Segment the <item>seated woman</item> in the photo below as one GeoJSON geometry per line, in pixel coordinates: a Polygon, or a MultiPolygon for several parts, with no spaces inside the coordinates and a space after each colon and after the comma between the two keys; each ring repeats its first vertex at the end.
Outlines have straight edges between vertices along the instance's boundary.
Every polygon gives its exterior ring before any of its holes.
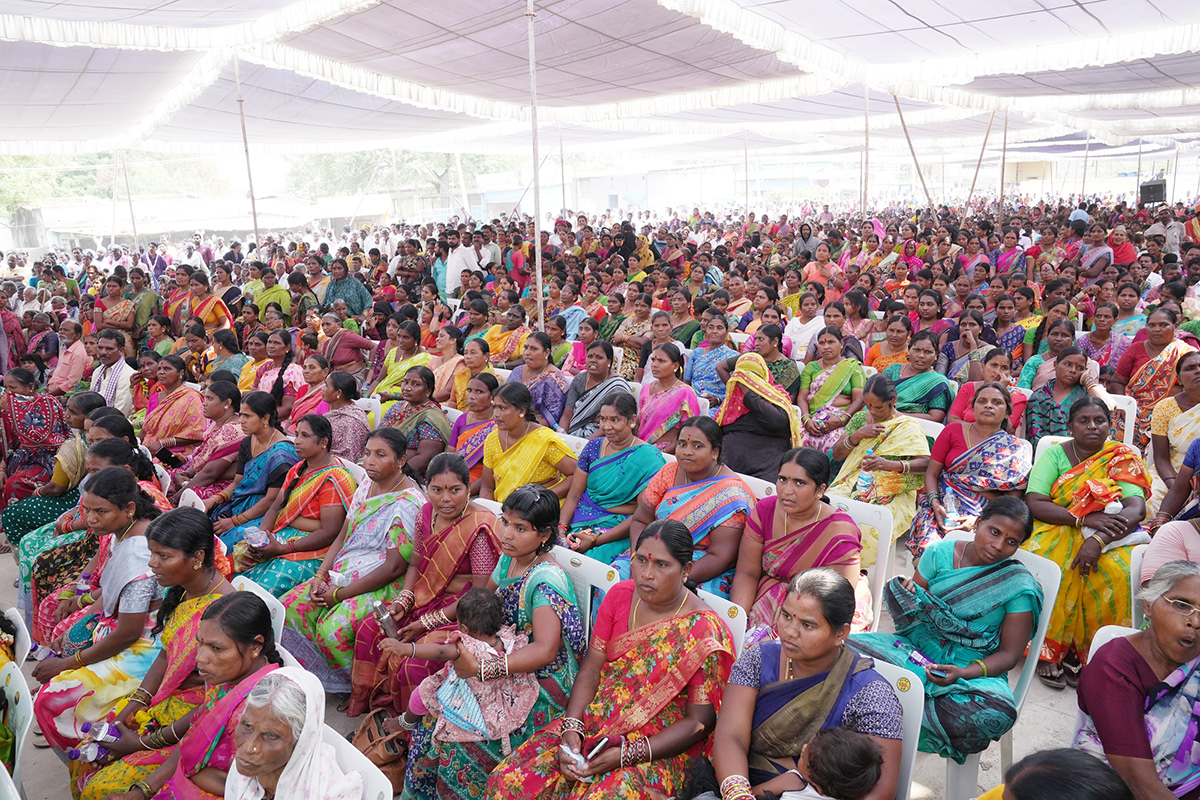
{"type": "Polygon", "coordinates": [[[502,322],[491,327],[483,337],[489,347],[489,360],[492,365],[502,368],[514,369],[523,363],[524,346],[531,329],[525,325],[526,311],[521,305],[512,305],[505,314],[502,322]]]}
{"type": "Polygon", "coordinates": [[[947,378],[935,370],[938,342],[937,336],[930,331],[922,331],[913,335],[909,347],[907,364],[893,363],[879,372],[892,380],[897,396],[896,409],[907,416],[942,422],[954,398],[947,378]]]}
{"type": "Polygon", "coordinates": [[[246,393],[254,391],[257,385],[257,376],[259,370],[267,360],[267,345],[269,334],[264,330],[258,330],[247,336],[246,353],[250,358],[243,367],[238,380],[238,387],[241,392],[246,393]]]}
{"type": "MultiPolygon", "coordinates": [[[[885,373],[869,377],[864,388],[865,412],[859,412],[846,427],[844,435],[835,443],[831,453],[833,462],[843,462],[828,493],[887,507],[894,519],[893,537],[897,538],[909,530],[916,511],[917,495],[923,487],[923,474],[928,465],[929,447],[924,433],[912,417],[897,411],[897,387],[885,373]]],[[[863,526],[863,545],[862,562],[865,567],[874,564],[880,544],[878,531],[870,526],[863,526]]],[[[934,334],[922,331],[917,337],[934,334]]]]}
{"type": "Polygon", "coordinates": [[[163,390],[161,394],[151,397],[142,431],[143,444],[158,462],[169,468],[180,469],[193,449],[204,439],[206,424],[203,398],[197,389],[184,385],[186,371],[182,358],[169,354],[158,362],[158,381],[163,390]]]}
{"type": "MultiPolygon", "coordinates": [[[[406,319],[397,324],[397,346],[389,350],[382,363],[380,375],[368,394],[379,398],[385,413],[393,403],[402,399],[399,387],[408,371],[416,366],[427,366],[432,360],[432,355],[420,346],[420,327],[414,320],[406,319]]],[[[380,420],[372,420],[373,424],[378,424],[380,420]]]]}
{"type": "Polygon", "coordinates": [[[1068,429],[1073,440],[1047,448],[1030,473],[1026,500],[1036,520],[1033,536],[1023,548],[1061,565],[1064,574],[1041,653],[1037,674],[1051,688],[1062,688],[1075,680],[1078,665],[1086,663],[1093,634],[1105,625],[1128,625],[1130,621],[1130,565],[1132,546],[1110,546],[1132,533],[1144,519],[1144,497],[1149,484],[1144,464],[1138,452],[1122,443],[1108,440],[1111,417],[1108,407],[1097,398],[1085,397],[1075,402],[1069,412],[1068,429]],[[1104,511],[1108,503],[1120,503],[1122,509],[1114,514],[1104,511]],[[1076,670],[1064,676],[1064,667],[1076,670]]]}
{"type": "Polygon", "coordinates": [[[802,444],[826,452],[841,433],[841,429],[862,406],[862,389],[865,379],[861,363],[842,356],[843,336],[840,329],[830,326],[821,330],[815,338],[819,356],[806,365],[801,374],[801,386],[796,400],[804,430],[802,444]]]}
{"type": "Polygon", "coordinates": [[[343,691],[349,688],[349,671],[355,647],[354,634],[356,627],[373,612],[374,602],[390,603],[403,586],[401,579],[412,556],[412,543],[416,534],[416,518],[426,499],[407,467],[407,439],[394,428],[381,428],[372,433],[366,445],[363,465],[370,479],[357,488],[347,511],[346,522],[325,555],[313,579],[292,589],[280,599],[288,613],[282,643],[307,669],[322,678],[322,685],[343,691]],[[336,584],[331,581],[331,572],[338,572],[349,584],[336,584]]]}
{"type": "Polygon", "coordinates": [[[1072,345],[1061,350],[1054,361],[1054,377],[1031,394],[1025,410],[1025,435],[1035,449],[1043,436],[1062,436],[1069,435],[1067,426],[1068,414],[1073,405],[1089,394],[1083,383],[1086,379],[1086,358],[1078,348],[1072,345]]]}
{"type": "Polygon", "coordinates": [[[751,353],[739,357],[736,368],[730,378],[725,399],[715,418],[722,430],[724,441],[723,456],[729,468],[741,474],[752,476],[771,482],[775,481],[778,459],[786,450],[799,445],[802,431],[798,415],[785,391],[773,382],[761,355],[751,353]]]}
{"type": "Polygon", "coordinates": [[[279,597],[296,586],[314,577],[323,557],[345,522],[347,511],[356,488],[353,478],[342,461],[330,453],[332,431],[327,419],[310,414],[299,421],[294,443],[296,455],[302,460],[290,469],[269,510],[259,520],[251,520],[245,527],[259,526],[269,537],[264,546],[252,546],[246,539],[237,543],[233,551],[235,570],[279,597]]]}
{"type": "Polygon", "coordinates": [[[758,500],[750,516],[739,547],[737,565],[730,593],[731,600],[749,611],[746,645],[770,637],[789,584],[799,573],[818,567],[829,567],[838,571],[855,587],[856,605],[852,630],[868,630],[873,619],[869,583],[860,568],[861,532],[850,516],[834,509],[822,500],[831,476],[829,460],[825,454],[812,448],[800,447],[786,452],[779,463],[775,495],[758,500]]]}
{"type": "Polygon", "coordinates": [[[480,374],[495,374],[494,369],[488,361],[489,350],[487,342],[483,338],[469,339],[463,346],[462,362],[456,367],[447,394],[438,393],[435,398],[441,403],[465,412],[467,408],[467,387],[470,380],[480,374]]]}
{"type": "Polygon", "coordinates": [[[155,350],[142,350],[138,357],[138,371],[133,374],[130,379],[133,408],[133,412],[127,416],[136,429],[140,429],[145,419],[151,399],[160,397],[163,389],[157,378],[158,372],[158,366],[161,356],[155,350]]]}
{"type": "Polygon", "coordinates": [[[523,363],[517,366],[508,377],[507,382],[522,383],[527,387],[532,397],[533,409],[539,424],[557,430],[564,410],[569,384],[565,376],[549,360],[551,346],[549,338],[544,332],[533,332],[526,338],[523,363]]]}
{"type": "Polygon", "coordinates": [[[560,370],[568,380],[580,370],[574,368],[577,362],[582,362],[585,344],[577,340],[573,341],[567,339],[567,319],[559,314],[546,318],[546,332],[551,342],[550,355],[550,363],[560,370]]]}
{"type": "Polygon", "coordinates": [[[535,482],[549,488],[561,499],[567,494],[576,465],[574,454],[552,430],[539,424],[534,416],[532,396],[524,384],[506,382],[493,391],[492,406],[496,426],[484,440],[483,470],[480,483],[480,498],[500,502],[518,487],[535,482]]]}
{"type": "MultiPolygon", "coordinates": [[[[975,395],[979,387],[987,383],[999,383],[1006,387],[1011,385],[1012,360],[1010,353],[1001,346],[989,350],[982,359],[982,379],[963,383],[949,410],[946,421],[947,426],[956,422],[975,422],[973,407],[975,395]]],[[[1024,392],[1010,392],[1012,410],[1009,419],[1012,432],[1021,431],[1024,420],[1024,413],[1028,399],[1024,392]]]]}
{"type": "Polygon", "coordinates": [[[910,654],[916,650],[934,663],[918,673],[927,688],[919,749],[963,763],[968,755],[981,752],[1015,724],[1018,709],[1006,675],[1022,657],[1035,630],[1044,599],[1041,587],[1025,566],[1012,557],[1033,531],[1034,520],[1028,507],[1017,498],[1003,496],[987,503],[974,526],[970,541],[935,541],[925,552],[912,579],[893,578],[885,589],[885,600],[897,632],[856,634],[848,642],[859,652],[909,668],[910,654]]]}
{"type": "Polygon", "coordinates": [[[470,471],[469,485],[473,494],[478,495],[483,471],[484,446],[488,436],[496,427],[492,398],[499,384],[495,375],[485,373],[472,377],[468,384],[466,396],[467,408],[454,422],[451,428],[450,446],[465,459],[470,471]]]}
{"type": "Polygon", "coordinates": [[[213,520],[215,530],[229,551],[240,541],[243,527],[252,520],[259,520],[272,507],[289,470],[300,460],[293,443],[282,430],[275,400],[268,392],[251,392],[242,399],[239,412],[241,429],[245,435],[238,447],[234,478],[226,489],[205,499],[205,507],[213,520]]]}
{"type": "Polygon", "coordinates": [[[683,786],[693,759],[704,757],[734,658],[729,632],[719,618],[693,591],[689,573],[692,562],[691,536],[682,522],[661,519],[646,527],[638,539],[632,579],[618,584],[605,594],[587,654],[565,710],[565,717],[546,726],[499,765],[488,782],[488,797],[500,799],[516,796],[549,800],[570,795],[575,781],[588,780],[588,794],[617,797],[648,797],[651,790],[672,796],[683,786]],[[595,755],[591,741],[606,736],[614,744],[595,755]],[[580,767],[559,745],[587,761],[580,767]]]}
{"type": "Polygon", "coordinates": [[[190,489],[202,499],[209,498],[231,486],[232,479],[236,474],[236,461],[239,448],[246,435],[242,429],[240,417],[241,396],[236,384],[225,381],[214,381],[202,392],[203,414],[208,421],[208,427],[199,446],[195,448],[181,467],[175,470],[168,470],[172,477],[172,485],[177,487],[176,497],[185,489],[190,489]]]}
{"type": "MultiPolygon", "coordinates": [[[[770,379],[787,393],[790,403],[794,402],[801,386],[801,374],[796,362],[782,353],[782,332],[778,325],[769,324],[760,327],[754,335],[754,352],[761,356],[770,374],[770,379]]],[[[737,366],[739,356],[728,360],[723,364],[718,365],[718,374],[728,381],[737,366]]]]}
{"type": "Polygon", "coordinates": [[[353,377],[346,373],[334,371],[324,381],[323,398],[329,409],[324,415],[332,427],[334,442],[331,452],[338,457],[356,464],[361,458],[366,439],[370,430],[366,411],[359,407],[355,402],[361,397],[359,388],[353,377]]]}
{"type": "MultiPolygon", "coordinates": [[[[509,654],[480,662],[466,651],[453,663],[459,674],[487,676],[533,672],[539,679],[539,697],[522,725],[509,736],[510,745],[516,749],[549,721],[560,716],[587,646],[574,592],[566,574],[548,554],[554,545],[559,506],[557,495],[542,486],[521,486],[505,499],[497,533],[508,544],[485,587],[500,594],[505,612],[505,624],[530,633],[530,643],[509,654]]],[[[443,741],[433,737],[434,718],[428,714],[412,733],[403,798],[477,799],[483,795],[488,778],[504,755],[501,740],[469,742],[443,741]]],[[[402,641],[411,641],[433,629],[456,622],[458,600],[411,623],[400,631],[402,641]]]]}
{"type": "Polygon", "coordinates": [[[941,349],[936,366],[938,371],[958,383],[981,379],[980,363],[986,353],[995,346],[981,339],[984,328],[983,316],[977,311],[970,310],[963,313],[958,324],[959,335],[957,339],[947,342],[941,349]]]}
{"type": "Polygon", "coordinates": [[[1079,706],[1084,715],[1083,726],[1076,735],[1074,746],[1111,764],[1138,800],[1171,800],[1176,797],[1195,798],[1200,777],[1200,767],[1190,755],[1198,744],[1192,710],[1200,682],[1200,640],[1195,637],[1194,613],[1200,606],[1200,566],[1189,561],[1172,561],[1161,566],[1138,598],[1145,608],[1147,628],[1127,637],[1117,637],[1093,653],[1078,682],[1079,706]]]}
{"type": "Polygon", "coordinates": [[[396,427],[408,442],[407,465],[419,482],[423,478],[424,468],[432,458],[446,449],[451,439],[451,425],[440,405],[432,397],[436,381],[430,367],[420,366],[410,369],[400,384],[401,402],[393,404],[384,416],[381,427],[396,427]]]}
{"type": "MultiPolygon", "coordinates": [[[[906,542],[916,561],[927,547],[948,533],[973,529],[986,503],[1006,494],[1020,496],[1032,467],[1034,450],[1030,443],[1012,434],[1010,424],[1012,401],[1007,389],[1001,383],[984,383],[976,391],[972,412],[973,422],[956,422],[945,427],[934,443],[924,480],[926,484],[906,542]]],[[[1007,353],[997,348],[1006,359],[1007,353]]]]}
{"type": "Polygon", "coordinates": [[[752,791],[781,793],[804,788],[802,780],[795,772],[803,745],[818,729],[843,728],[869,736],[883,753],[882,776],[863,800],[891,800],[895,795],[899,778],[903,731],[902,710],[890,683],[873,670],[873,661],[844,646],[850,634],[856,596],[852,585],[832,568],[822,567],[803,571],[790,582],[774,625],[779,641],[764,641],[746,648],[734,665],[713,738],[712,761],[725,797],[749,799],[752,791]]]}
{"type": "Polygon", "coordinates": [[[321,328],[326,338],[321,346],[321,353],[328,362],[331,369],[346,372],[354,377],[360,385],[365,382],[368,366],[367,362],[376,347],[376,342],[344,327],[341,317],[335,313],[325,313],[321,319],[321,328]]]}
{"type": "Polygon", "coordinates": [[[247,697],[235,738],[237,756],[231,763],[226,780],[224,796],[227,800],[256,800],[260,798],[294,795],[335,800],[358,800],[363,794],[363,777],[358,771],[342,772],[334,746],[325,741],[326,694],[320,683],[313,675],[294,667],[283,667],[261,678],[247,697]]]}
{"type": "MultiPolygon", "coordinates": [[[[261,598],[250,592],[233,591],[212,602],[202,613],[196,637],[196,667],[204,682],[205,698],[186,726],[168,726],[158,732],[162,746],[148,754],[155,760],[145,766],[153,767],[149,774],[123,785],[132,787],[121,793],[108,795],[109,800],[142,800],[153,797],[175,800],[209,800],[225,796],[227,777],[234,765],[235,751],[234,737],[245,710],[247,698],[258,682],[282,664],[274,639],[269,610],[261,598]]],[[[130,776],[145,772],[140,768],[130,771],[130,776]]]]}
{"type": "Polygon", "coordinates": [[[599,418],[601,406],[607,397],[616,393],[632,394],[632,389],[625,379],[613,373],[613,350],[611,344],[602,340],[596,340],[587,346],[585,368],[572,379],[566,398],[565,407],[559,426],[570,435],[582,438],[592,438],[601,434],[599,418]]]}
{"type": "Polygon", "coordinates": [[[54,522],[58,516],[73,509],[80,498],[79,485],[85,473],[84,454],[87,446],[81,434],[87,416],[91,411],[106,405],[103,395],[89,391],[76,394],[67,401],[63,419],[70,433],[53,454],[53,468],[48,480],[36,488],[31,496],[8,505],[0,514],[0,527],[11,546],[17,547],[24,536],[54,522]]]}
{"type": "Polygon", "coordinates": [[[558,532],[572,550],[584,552],[606,564],[628,549],[630,516],[637,508],[638,497],[665,462],[662,451],[634,436],[639,409],[631,394],[615,391],[601,400],[597,418],[602,436],[589,442],[580,453],[570,489],[562,507],[558,532]]]}
{"type": "Polygon", "coordinates": [[[728,321],[724,314],[716,313],[709,320],[705,329],[705,337],[690,354],[685,364],[683,380],[691,385],[697,396],[708,400],[713,411],[724,401],[727,381],[722,379],[718,373],[717,365],[737,356],[737,352],[728,345],[728,321]]]}
{"type": "Polygon", "coordinates": [[[1151,458],[1146,459],[1151,481],[1151,497],[1147,501],[1147,513],[1158,520],[1158,508],[1164,497],[1177,481],[1177,475],[1192,443],[1200,437],[1200,352],[1193,351],[1182,355],[1176,363],[1176,393],[1156,403],[1151,418],[1151,458]]]}
{"type": "MultiPolygon", "coordinates": [[[[390,606],[390,612],[399,629],[453,604],[472,587],[486,584],[499,556],[495,530],[497,520],[491,512],[471,502],[469,491],[471,480],[464,459],[456,453],[443,453],[432,460],[427,471],[429,500],[420,507],[411,544],[411,553],[401,589],[390,606]]],[[[355,625],[353,659],[350,671],[352,687],[348,707],[349,716],[358,716],[371,708],[387,708],[397,715],[408,708],[409,697],[423,679],[440,668],[440,663],[416,659],[394,660],[379,648],[386,635],[377,618],[369,613],[355,625]]],[[[456,627],[448,622],[436,624],[412,640],[418,644],[443,643],[456,627]]]]}
{"type": "Polygon", "coordinates": [[[273,396],[278,406],[280,420],[290,421],[292,407],[299,393],[306,386],[301,363],[296,363],[290,335],[286,330],[277,330],[269,334],[266,348],[267,358],[259,368],[255,380],[255,390],[269,393],[273,396]]]}
{"type": "Polygon", "coordinates": [[[48,743],[63,751],[83,739],[82,723],[103,721],[142,681],[161,648],[156,637],[151,634],[161,591],[149,566],[151,555],[144,535],[151,522],[161,513],[127,468],[110,467],[90,477],[80,503],[92,533],[112,537],[99,582],[99,597],[83,594],[78,604],[87,611],[51,645],[62,656],[48,658],[38,663],[32,675],[43,687],[34,702],[35,715],[48,743]]]}
{"type": "Polygon", "coordinates": [[[912,331],[912,323],[906,315],[898,314],[891,317],[886,324],[884,340],[871,345],[865,356],[864,363],[880,371],[893,364],[906,364],[908,359],[908,341],[912,331]]]}
{"type": "MultiPolygon", "coordinates": [[[[295,421],[310,413],[325,416],[330,408],[324,397],[325,382],[331,370],[325,357],[318,354],[311,354],[303,359],[302,368],[305,385],[299,389],[292,410],[291,418],[295,421]]],[[[294,423],[288,427],[294,432],[294,423]]]]}
{"type": "Polygon", "coordinates": [[[27,369],[15,366],[6,372],[3,379],[4,391],[0,398],[0,508],[31,497],[39,486],[50,481],[54,472],[56,450],[72,436],[58,399],[48,394],[38,393],[34,375],[27,369]]]}
{"type": "MultiPolygon", "coordinates": [[[[683,421],[679,434],[675,460],[664,465],[638,498],[638,506],[630,525],[631,549],[646,526],[656,519],[672,519],[684,522],[692,533],[694,565],[690,574],[705,589],[723,597],[728,597],[736,561],[738,545],[748,514],[755,502],[752,491],[723,461],[723,436],[720,426],[710,418],[696,416],[683,421]]],[[[627,552],[612,562],[624,581],[630,574],[630,556],[627,552]]]]}
{"type": "Polygon", "coordinates": [[[107,795],[119,793],[145,777],[166,760],[168,742],[180,738],[176,731],[185,731],[205,699],[204,679],[197,673],[197,635],[202,614],[213,602],[234,590],[215,565],[212,523],[197,509],[181,508],[164,513],[149,526],[146,535],[156,581],[167,590],[150,635],[161,635],[162,648],[141,683],[115,717],[121,740],[106,744],[116,761],[102,767],[96,762],[71,761],[73,784],[81,800],[103,800],[107,795]]]}
{"type": "MultiPolygon", "coordinates": [[[[1075,345],[1075,332],[1074,323],[1068,319],[1061,319],[1050,322],[1046,335],[1047,348],[1042,354],[1034,356],[1026,361],[1017,383],[1017,387],[1035,390],[1039,389],[1055,377],[1056,371],[1055,366],[1061,352],[1069,348],[1082,353],[1075,345]]],[[[1084,355],[1086,366],[1083,381],[1091,394],[1091,387],[1099,381],[1099,365],[1084,355]]]]}
{"type": "Polygon", "coordinates": [[[684,420],[699,414],[700,408],[696,395],[692,388],[681,380],[683,357],[675,343],[669,342],[656,346],[651,352],[647,363],[652,379],[642,385],[639,396],[640,422],[637,436],[665,453],[673,453],[680,426],[684,420]]]}
{"type": "Polygon", "coordinates": [[[1137,409],[1134,444],[1144,453],[1152,435],[1151,419],[1154,406],[1173,392],[1176,378],[1176,363],[1186,353],[1197,349],[1186,341],[1176,337],[1179,316],[1173,308],[1160,307],[1149,314],[1146,319],[1147,338],[1142,341],[1135,341],[1125,351],[1116,367],[1117,378],[1125,385],[1125,393],[1137,401],[1137,409]]]}

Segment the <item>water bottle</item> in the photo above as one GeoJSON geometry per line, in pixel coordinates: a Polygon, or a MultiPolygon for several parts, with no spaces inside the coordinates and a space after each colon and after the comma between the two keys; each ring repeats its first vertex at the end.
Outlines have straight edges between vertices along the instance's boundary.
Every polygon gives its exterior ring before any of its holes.
{"type": "MultiPolygon", "coordinates": [[[[859,497],[865,497],[871,488],[872,478],[870,472],[860,469],[856,482],[855,494],[859,497]]],[[[873,449],[868,449],[866,453],[867,457],[873,455],[873,449]]]]}
{"type": "Polygon", "coordinates": [[[50,646],[40,645],[33,643],[31,647],[30,656],[34,660],[39,662],[52,657],[56,657],[50,646]]]}
{"type": "Polygon", "coordinates": [[[120,732],[116,725],[103,722],[96,722],[86,721],[80,725],[81,732],[89,736],[93,741],[100,742],[117,742],[121,737],[120,732]]]}
{"type": "MultiPolygon", "coordinates": [[[[1123,507],[1122,503],[1116,501],[1108,503],[1103,510],[1106,515],[1114,516],[1120,512],[1123,507]]],[[[1090,526],[1085,525],[1081,527],[1082,532],[1082,536],[1085,540],[1097,533],[1096,529],[1090,526]]]]}
{"type": "Polygon", "coordinates": [[[68,750],[68,759],[91,763],[96,761],[109,755],[110,751],[106,748],[95,742],[85,742],[78,748],[68,750]]]}
{"type": "Polygon", "coordinates": [[[243,540],[251,547],[258,548],[264,547],[269,541],[269,537],[267,533],[260,528],[255,526],[244,529],[242,536],[243,540]]]}
{"type": "MultiPolygon", "coordinates": [[[[937,665],[917,649],[912,648],[907,657],[909,662],[921,668],[929,669],[930,674],[940,677],[945,677],[945,673],[939,670],[932,668],[937,665]]],[[[908,645],[899,639],[896,639],[892,646],[897,649],[903,649],[908,645]]]]}

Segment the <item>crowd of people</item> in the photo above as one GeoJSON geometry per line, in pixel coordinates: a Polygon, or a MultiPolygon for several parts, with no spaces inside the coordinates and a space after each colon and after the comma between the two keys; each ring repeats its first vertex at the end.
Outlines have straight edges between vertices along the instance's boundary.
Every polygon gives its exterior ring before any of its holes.
{"type": "MultiPolygon", "coordinates": [[[[326,691],[363,724],[355,738],[405,798],[766,797],[892,798],[898,789],[904,711],[876,661],[910,667],[926,687],[919,749],[963,763],[1014,726],[1018,705],[1006,677],[1028,650],[1044,607],[1050,615],[1036,674],[1050,688],[1077,687],[1085,724],[1055,777],[1076,786],[1119,786],[1138,800],[1200,796],[1193,708],[1200,694],[1200,284],[1200,211],[1096,201],[983,208],[967,218],[946,207],[860,218],[807,207],[799,219],[672,214],[662,220],[562,217],[536,235],[528,218],[288,232],[248,244],[209,239],[3,257],[11,273],[0,287],[0,526],[20,568],[19,598],[35,647],[37,745],[79,755],[102,721],[117,726],[99,758],[67,758],[74,798],[359,797],[362,776],[343,773],[321,735],[326,691]],[[892,543],[832,504],[839,497],[881,507],[916,568],[873,598],[866,574],[892,543]],[[552,552],[556,546],[612,567],[620,581],[589,609],[552,552]],[[1147,543],[1138,596],[1146,629],[1092,651],[1100,627],[1132,624],[1134,546],[1147,543]],[[1059,594],[1050,598],[1015,554],[1024,548],[1062,569],[1059,594]],[[741,605],[750,624],[739,643],[697,589],[741,605]],[[240,575],[280,601],[286,618],[278,642],[263,598],[231,587],[240,575]],[[894,633],[876,631],[885,609],[894,633]]],[[[1012,768],[1003,797],[1019,797],[1049,762],[1036,756],[1012,768]]]]}

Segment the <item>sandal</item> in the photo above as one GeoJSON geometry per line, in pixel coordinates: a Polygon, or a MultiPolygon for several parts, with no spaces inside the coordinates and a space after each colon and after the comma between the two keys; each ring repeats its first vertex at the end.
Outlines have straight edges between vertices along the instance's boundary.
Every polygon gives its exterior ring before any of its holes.
{"type": "Polygon", "coordinates": [[[1067,686],[1072,688],[1076,688],[1082,667],[1077,664],[1071,664],[1063,663],[1063,678],[1067,686]]]}
{"type": "Polygon", "coordinates": [[[1039,663],[1037,670],[1037,675],[1040,681],[1045,685],[1051,688],[1059,690],[1065,689],[1067,685],[1067,681],[1064,671],[1060,665],[1053,662],[1044,661],[1039,663]]]}
{"type": "Polygon", "coordinates": [[[39,726],[34,725],[31,732],[32,733],[31,742],[35,748],[42,749],[48,749],[52,746],[45,737],[39,726]]]}

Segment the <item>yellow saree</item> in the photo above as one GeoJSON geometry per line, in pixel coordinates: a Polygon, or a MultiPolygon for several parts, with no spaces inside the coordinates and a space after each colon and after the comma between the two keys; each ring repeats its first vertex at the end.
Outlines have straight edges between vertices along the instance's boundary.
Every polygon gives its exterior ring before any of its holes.
{"type": "Polygon", "coordinates": [[[551,429],[539,426],[530,431],[515,444],[505,450],[501,447],[498,430],[493,430],[488,436],[484,445],[484,466],[492,469],[494,481],[493,498],[501,504],[514,489],[526,484],[539,482],[552,487],[563,479],[556,466],[565,457],[574,458],[574,454],[551,429]]]}

